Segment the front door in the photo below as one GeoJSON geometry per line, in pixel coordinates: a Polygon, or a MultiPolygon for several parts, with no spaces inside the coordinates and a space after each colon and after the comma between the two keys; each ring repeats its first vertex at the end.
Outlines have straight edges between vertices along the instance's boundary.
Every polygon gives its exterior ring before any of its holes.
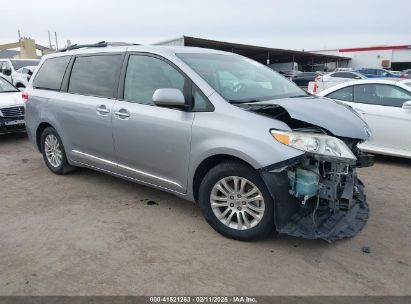
{"type": "Polygon", "coordinates": [[[187,175],[190,151],[191,129],[194,117],[194,113],[177,109],[158,107],[152,101],[152,96],[156,89],[163,88],[176,88],[184,92],[189,80],[184,75],[168,62],[161,58],[148,55],[131,54],[128,59],[123,88],[123,99],[116,102],[113,109],[113,132],[119,173],[139,181],[182,193],[186,191],[187,185],[187,175]]]}

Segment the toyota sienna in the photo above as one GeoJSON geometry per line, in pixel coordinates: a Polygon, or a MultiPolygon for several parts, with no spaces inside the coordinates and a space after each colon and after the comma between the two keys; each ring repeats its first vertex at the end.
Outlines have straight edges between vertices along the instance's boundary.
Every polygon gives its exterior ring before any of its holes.
{"type": "Polygon", "coordinates": [[[26,105],[26,125],[30,140],[43,155],[45,163],[54,174],[67,174],[77,167],[86,167],[163,190],[199,204],[208,223],[222,235],[239,240],[251,240],[265,235],[275,228],[278,232],[311,239],[320,238],[330,242],[355,235],[367,222],[369,211],[361,181],[357,178],[356,168],[373,165],[373,157],[360,151],[356,146],[369,138],[370,132],[365,122],[348,106],[332,100],[308,95],[294,84],[268,67],[250,59],[231,53],[201,48],[123,45],[115,46],[100,42],[93,47],[76,46],[44,57],[23,95],[26,105]]]}

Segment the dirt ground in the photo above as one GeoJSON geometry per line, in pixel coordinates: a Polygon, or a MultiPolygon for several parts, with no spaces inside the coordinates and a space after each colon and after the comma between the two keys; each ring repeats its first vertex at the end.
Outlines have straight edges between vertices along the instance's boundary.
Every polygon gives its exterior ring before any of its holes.
{"type": "Polygon", "coordinates": [[[229,240],[216,233],[204,220],[197,206],[168,194],[93,171],[82,169],[65,176],[54,175],[46,168],[41,156],[24,136],[10,135],[0,137],[0,295],[246,295],[411,295],[411,161],[397,158],[377,157],[376,166],[360,170],[360,176],[366,185],[366,192],[371,210],[371,217],[365,229],[356,237],[331,244],[321,241],[301,240],[273,233],[268,239],[250,243],[229,240]],[[369,246],[372,253],[366,254],[361,250],[363,246],[369,246]],[[147,204],[147,199],[157,203],[152,205],[147,204]]]}

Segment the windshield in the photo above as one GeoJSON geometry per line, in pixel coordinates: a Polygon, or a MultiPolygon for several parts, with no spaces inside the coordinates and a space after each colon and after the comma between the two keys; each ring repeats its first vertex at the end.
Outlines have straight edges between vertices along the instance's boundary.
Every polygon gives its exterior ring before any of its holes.
{"type": "Polygon", "coordinates": [[[0,93],[9,92],[18,92],[18,89],[17,89],[11,84],[5,80],[0,77],[0,93]]]}
{"type": "Polygon", "coordinates": [[[15,70],[17,70],[23,67],[28,66],[37,66],[40,62],[40,60],[10,60],[15,70]]]}
{"type": "Polygon", "coordinates": [[[207,54],[193,54],[181,53],[176,55],[192,68],[196,72],[225,99],[232,102],[245,102],[258,101],[297,96],[303,96],[307,95],[304,91],[273,70],[255,61],[241,56],[235,55],[207,54]]]}

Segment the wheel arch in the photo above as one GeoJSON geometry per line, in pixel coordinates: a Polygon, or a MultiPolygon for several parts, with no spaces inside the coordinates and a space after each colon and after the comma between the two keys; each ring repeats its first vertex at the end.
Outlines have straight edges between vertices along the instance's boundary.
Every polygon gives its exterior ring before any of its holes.
{"type": "Polygon", "coordinates": [[[192,189],[195,202],[198,202],[199,190],[202,181],[205,176],[210,169],[225,161],[232,160],[240,162],[247,165],[251,168],[255,169],[250,163],[243,159],[233,155],[227,154],[216,154],[207,157],[198,165],[193,176],[192,189]]]}
{"type": "Polygon", "coordinates": [[[39,151],[39,152],[43,152],[41,150],[41,136],[44,130],[48,127],[52,127],[54,128],[50,123],[46,122],[41,122],[37,128],[36,133],[36,144],[39,151]]]}

